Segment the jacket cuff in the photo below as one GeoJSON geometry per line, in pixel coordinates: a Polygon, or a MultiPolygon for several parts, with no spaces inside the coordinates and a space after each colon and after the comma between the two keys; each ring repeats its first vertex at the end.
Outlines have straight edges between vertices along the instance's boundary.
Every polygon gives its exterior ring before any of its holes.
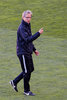
{"type": "Polygon", "coordinates": [[[35,46],[33,49],[34,53],[36,50],[35,46]]]}

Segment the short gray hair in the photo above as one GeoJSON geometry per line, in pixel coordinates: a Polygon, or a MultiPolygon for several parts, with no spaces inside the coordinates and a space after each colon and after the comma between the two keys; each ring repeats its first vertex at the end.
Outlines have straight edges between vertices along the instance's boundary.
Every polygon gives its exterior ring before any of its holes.
{"type": "Polygon", "coordinates": [[[27,10],[22,13],[22,18],[26,16],[27,14],[31,14],[32,16],[32,12],[29,10],[27,10]]]}

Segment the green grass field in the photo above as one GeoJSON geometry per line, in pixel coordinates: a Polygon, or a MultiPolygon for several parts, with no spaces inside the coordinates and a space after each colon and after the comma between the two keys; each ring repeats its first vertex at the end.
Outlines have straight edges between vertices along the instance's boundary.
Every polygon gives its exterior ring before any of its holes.
{"type": "Polygon", "coordinates": [[[67,0],[25,0],[0,0],[0,100],[67,100],[67,21],[66,23],[67,17],[67,0]],[[18,59],[16,55],[16,36],[17,29],[19,25],[21,22],[21,13],[25,10],[26,10],[29,9],[33,12],[32,22],[31,20],[32,32],[33,34],[39,30],[39,28],[43,27],[44,28],[44,32],[34,43],[37,49],[40,53],[40,54],[37,58],[33,53],[33,58],[34,62],[35,70],[32,74],[31,81],[30,80],[31,90],[37,95],[33,97],[29,96],[24,96],[23,93],[23,80],[18,84],[18,88],[19,92],[18,93],[14,92],[10,85],[9,86],[9,81],[16,77],[21,71],[20,64],[18,59]]]}

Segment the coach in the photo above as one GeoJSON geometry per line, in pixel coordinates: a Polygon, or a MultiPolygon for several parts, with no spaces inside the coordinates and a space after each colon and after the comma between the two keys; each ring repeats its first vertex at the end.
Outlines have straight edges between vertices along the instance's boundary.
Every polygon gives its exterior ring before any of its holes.
{"type": "Polygon", "coordinates": [[[31,72],[35,71],[34,70],[34,68],[32,56],[33,51],[38,57],[39,53],[36,49],[33,43],[33,41],[39,37],[41,33],[42,35],[43,31],[43,28],[41,28],[38,32],[33,35],[32,35],[31,31],[31,27],[30,23],[32,15],[32,12],[29,10],[27,10],[23,12],[22,15],[22,20],[21,24],[20,24],[18,29],[17,32],[17,55],[19,59],[21,65],[22,71],[15,79],[10,81],[10,83],[16,92],[18,92],[17,86],[18,82],[22,79],[24,79],[24,93],[25,95],[29,95],[34,96],[35,94],[30,91],[30,86],[29,82],[31,77],[31,72]]]}

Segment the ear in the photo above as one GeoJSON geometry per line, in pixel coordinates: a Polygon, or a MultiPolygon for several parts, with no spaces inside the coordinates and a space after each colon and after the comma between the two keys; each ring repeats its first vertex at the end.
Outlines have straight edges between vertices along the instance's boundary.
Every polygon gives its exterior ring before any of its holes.
{"type": "Polygon", "coordinates": [[[22,19],[25,19],[24,15],[23,17],[22,15],[22,19]]]}

